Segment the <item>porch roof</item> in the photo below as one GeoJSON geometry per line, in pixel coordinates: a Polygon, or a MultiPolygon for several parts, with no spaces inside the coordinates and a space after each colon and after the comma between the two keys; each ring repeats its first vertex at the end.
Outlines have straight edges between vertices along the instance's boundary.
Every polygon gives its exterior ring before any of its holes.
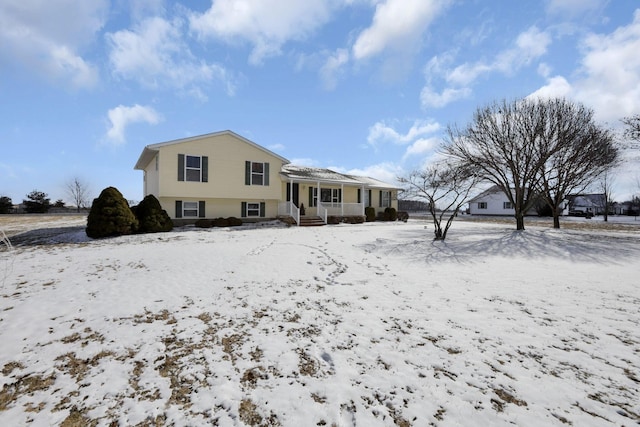
{"type": "Polygon", "coordinates": [[[282,167],[281,174],[285,179],[298,181],[315,182],[334,184],[344,184],[358,186],[362,186],[363,183],[349,176],[328,169],[298,166],[287,164],[282,167]]]}

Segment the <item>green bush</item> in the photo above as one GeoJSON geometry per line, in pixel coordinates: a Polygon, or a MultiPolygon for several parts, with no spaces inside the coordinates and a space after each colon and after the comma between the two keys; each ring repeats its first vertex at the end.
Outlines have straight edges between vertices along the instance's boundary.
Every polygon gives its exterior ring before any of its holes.
{"type": "Polygon", "coordinates": [[[376,215],[375,208],[371,207],[365,207],[365,212],[366,222],[372,222],[376,220],[376,215]]]}
{"type": "Polygon", "coordinates": [[[233,217],[229,217],[227,220],[229,224],[229,226],[235,227],[236,226],[241,226],[243,223],[241,219],[239,218],[233,217]]]}
{"type": "Polygon", "coordinates": [[[384,212],[384,221],[396,221],[397,219],[397,212],[395,208],[391,207],[387,207],[384,212]]]}
{"type": "Polygon", "coordinates": [[[195,221],[194,226],[200,228],[212,228],[214,225],[214,221],[210,219],[199,219],[195,221]]]}
{"type": "Polygon", "coordinates": [[[169,216],[165,210],[163,210],[157,198],[152,195],[147,195],[140,204],[131,208],[139,223],[138,230],[139,233],[150,233],[171,231],[173,227],[173,224],[169,216]]]}
{"type": "Polygon", "coordinates": [[[224,218],[220,217],[213,220],[213,223],[215,227],[227,227],[230,225],[228,220],[224,218]]]}
{"type": "Polygon", "coordinates": [[[327,224],[334,225],[340,224],[342,221],[342,217],[338,216],[334,216],[332,215],[327,217],[327,224]]]}
{"type": "Polygon", "coordinates": [[[136,232],[138,227],[138,221],[121,193],[115,187],[107,187],[100,193],[99,197],[93,200],[92,206],[88,216],[86,232],[87,236],[94,238],[98,238],[114,236],[131,234],[136,232]]]}

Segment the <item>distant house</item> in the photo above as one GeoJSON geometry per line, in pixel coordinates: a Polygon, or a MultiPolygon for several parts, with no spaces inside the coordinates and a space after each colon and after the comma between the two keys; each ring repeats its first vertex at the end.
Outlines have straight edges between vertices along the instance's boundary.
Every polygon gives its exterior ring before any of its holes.
{"type": "Polygon", "coordinates": [[[301,215],[319,217],[325,224],[328,216],[364,215],[365,206],[373,206],[378,213],[388,207],[397,208],[397,197],[398,187],[367,177],[344,174],[325,169],[294,166],[285,158],[229,130],[149,145],[144,148],[134,168],[144,172],[143,195],[153,194],[176,223],[189,223],[201,218],[239,217],[246,221],[256,221],[275,218],[284,215],[292,216],[299,225],[301,215]]]}
{"type": "MultiPolygon", "coordinates": [[[[593,215],[600,215],[605,213],[606,199],[605,194],[580,194],[578,195],[571,195],[567,196],[568,206],[568,215],[584,215],[588,214],[593,215]]],[[[613,210],[613,203],[609,209],[613,210]]]]}
{"type": "MultiPolygon", "coordinates": [[[[469,214],[474,215],[512,216],[515,216],[515,209],[505,193],[496,184],[476,196],[469,201],[469,214]]],[[[525,214],[528,215],[538,215],[534,207],[525,214]]]]}

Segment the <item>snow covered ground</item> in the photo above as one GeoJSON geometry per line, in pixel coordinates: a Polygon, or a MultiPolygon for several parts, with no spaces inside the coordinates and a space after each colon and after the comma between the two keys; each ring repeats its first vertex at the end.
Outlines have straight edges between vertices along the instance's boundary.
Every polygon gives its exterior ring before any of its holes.
{"type": "Polygon", "coordinates": [[[182,425],[383,426],[507,426],[631,426],[640,423],[640,230],[630,226],[621,230],[571,229],[554,230],[527,222],[527,231],[515,232],[513,225],[460,220],[454,224],[446,242],[431,242],[432,226],[423,221],[301,228],[270,225],[258,228],[196,230],[190,227],[167,233],[92,240],[85,237],[80,216],[30,232],[5,224],[16,244],[12,251],[0,250],[0,426],[98,425],[145,426],[182,425]]]}

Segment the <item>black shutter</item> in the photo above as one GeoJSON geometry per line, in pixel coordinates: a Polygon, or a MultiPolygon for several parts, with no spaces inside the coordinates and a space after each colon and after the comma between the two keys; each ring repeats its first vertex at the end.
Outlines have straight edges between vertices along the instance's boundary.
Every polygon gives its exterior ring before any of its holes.
{"type": "Polygon", "coordinates": [[[309,189],[309,202],[308,207],[313,207],[313,187],[310,186],[309,189]]]}
{"type": "Polygon", "coordinates": [[[184,175],[185,169],[185,155],[183,154],[178,154],[178,181],[184,181],[185,179],[184,175]]]}
{"type": "Polygon", "coordinates": [[[368,189],[370,190],[366,190],[368,191],[368,196],[369,200],[368,203],[368,207],[371,207],[372,205],[372,190],[368,189]]]}
{"type": "Polygon", "coordinates": [[[208,182],[208,157],[206,156],[202,156],[202,182],[208,182]]]}
{"type": "Polygon", "coordinates": [[[205,210],[205,201],[200,201],[198,202],[199,210],[199,217],[201,218],[205,218],[206,211],[205,210]]]}
{"type": "Polygon", "coordinates": [[[341,203],[342,203],[342,189],[338,189],[338,202],[341,203]]]}
{"type": "Polygon", "coordinates": [[[245,185],[251,185],[251,162],[249,161],[245,161],[245,185]]]}
{"type": "Polygon", "coordinates": [[[361,203],[361,189],[357,189],[357,203],[361,203]]]}
{"type": "Polygon", "coordinates": [[[242,211],[241,213],[241,217],[246,217],[246,214],[247,202],[241,202],[241,207],[242,211]]]}
{"type": "Polygon", "coordinates": [[[265,202],[261,202],[260,205],[260,217],[265,217],[266,213],[266,204],[265,202]]]}
{"type": "Polygon", "coordinates": [[[265,186],[269,186],[269,163],[264,163],[264,170],[263,168],[264,174],[264,181],[263,181],[265,186]]]}
{"type": "Polygon", "coordinates": [[[175,217],[178,218],[182,218],[182,201],[178,200],[176,200],[175,203],[175,217]]]}
{"type": "Polygon", "coordinates": [[[379,207],[380,207],[384,206],[382,204],[382,193],[383,193],[381,189],[379,192],[379,207]]]}

